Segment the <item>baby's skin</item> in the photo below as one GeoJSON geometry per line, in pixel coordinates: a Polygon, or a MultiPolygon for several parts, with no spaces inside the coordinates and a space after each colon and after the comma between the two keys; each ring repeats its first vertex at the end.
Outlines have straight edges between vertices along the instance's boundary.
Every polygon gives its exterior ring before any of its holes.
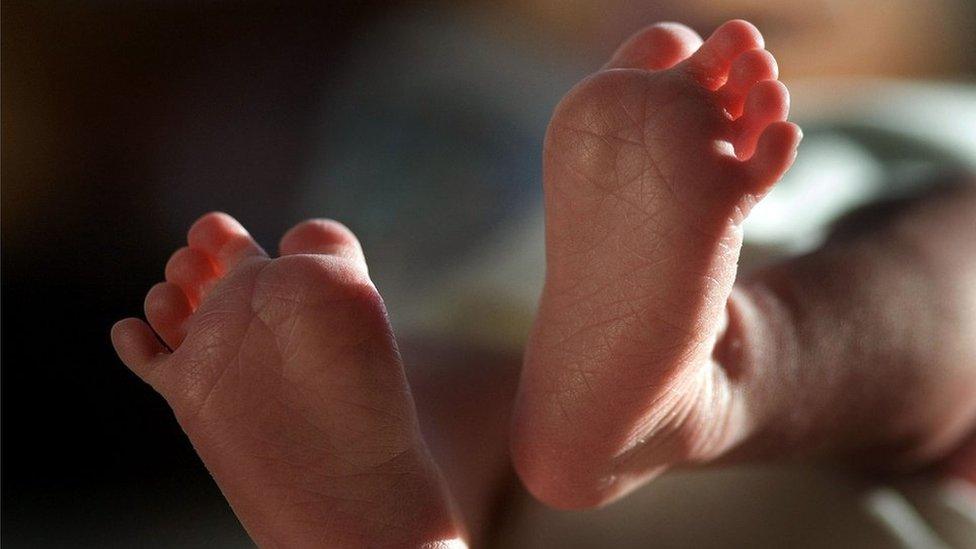
{"type": "MultiPolygon", "coordinates": [[[[914,387],[905,382],[919,377],[918,364],[895,352],[918,328],[900,325],[885,333],[894,318],[917,314],[917,305],[885,287],[871,295],[849,295],[915,244],[892,249],[890,244],[837,253],[829,269],[818,255],[815,271],[796,262],[734,284],[742,239],[741,221],[791,164],[802,133],[787,119],[787,88],[777,81],[777,64],[752,24],[734,20],[719,27],[704,44],[690,29],[676,24],[653,25],[623,45],[606,67],[577,85],[560,103],[550,125],[545,147],[547,276],[516,399],[511,456],[522,480],[537,498],[557,507],[589,507],[613,500],[670,467],[785,453],[840,454],[847,451],[874,451],[890,456],[898,448],[907,463],[943,452],[971,428],[976,413],[976,368],[967,350],[939,344],[959,365],[957,383],[932,378],[914,387]],[[858,366],[837,362],[847,352],[861,352],[858,366]],[[855,261],[872,258],[889,263],[884,267],[855,261]],[[890,357],[873,347],[887,345],[890,357]],[[836,392],[838,386],[850,387],[850,394],[836,392]]],[[[939,295],[927,287],[927,309],[949,296],[973,300],[963,280],[960,287],[939,295]]],[[[971,315],[954,328],[974,335],[971,315]]],[[[962,245],[953,250],[972,265],[962,245]]]]}
{"type": "MultiPolygon", "coordinates": [[[[522,482],[539,500],[559,508],[594,507],[615,500],[667,469],[772,457],[813,456],[886,467],[913,467],[946,457],[959,474],[967,474],[973,449],[961,444],[976,426],[976,251],[973,236],[976,192],[948,193],[875,213],[868,223],[848,223],[818,252],[767,269],[735,283],[743,219],[792,163],[802,133],[787,118],[788,96],[760,34],[750,23],[732,20],[703,41],[687,27],[670,23],[651,26],[627,41],[605,67],[575,87],[557,107],[547,135],[544,157],[547,228],[547,278],[516,396],[505,390],[504,369],[478,368],[476,385],[437,383],[434,369],[407,377],[380,297],[369,278],[361,247],[347,228],[330,220],[306,220],[282,237],[279,257],[271,259],[236,221],[224,214],[208,214],[195,223],[145,302],[146,320],[124,319],[112,329],[113,342],[123,362],[165,398],[248,532],[261,546],[449,546],[484,542],[509,455],[522,482]],[[510,438],[497,428],[512,414],[510,438]],[[431,449],[421,434],[415,394],[431,449]]],[[[461,380],[472,357],[461,354],[454,375],[461,380]]]]}
{"type": "Polygon", "coordinates": [[[203,215],[188,231],[188,245],[174,253],[165,268],[165,281],[151,288],[144,303],[147,323],[137,319],[124,319],[113,328],[112,339],[122,361],[163,396],[250,535],[259,545],[272,547],[411,546],[451,542],[462,537],[442,481],[422,439],[412,399],[381,298],[370,281],[359,243],[350,231],[336,222],[312,219],[293,228],[280,240],[280,257],[271,260],[238,222],[223,213],[203,215]]]}
{"type": "Polygon", "coordinates": [[[704,41],[683,25],[657,24],[637,34],[620,48],[606,67],[579,84],[561,102],[550,125],[545,148],[547,276],[537,318],[527,351],[513,420],[512,458],[522,481],[536,497],[556,507],[589,507],[610,502],[670,467],[762,457],[808,455],[909,466],[945,453],[973,428],[976,417],[976,286],[972,192],[930,200],[879,230],[836,237],[819,252],[749,276],[734,286],[744,216],[792,163],[801,133],[787,121],[788,94],[759,32],[746,21],[730,21],[704,41]]]}
{"type": "Polygon", "coordinates": [[[742,295],[730,300],[742,238],[741,221],[792,163],[802,132],[786,120],[789,100],[786,87],[776,80],[777,68],[758,31],[747,22],[733,21],[722,26],[704,43],[685,26],[658,24],[625,44],[604,69],[578,84],[559,104],[549,127],[544,153],[547,275],[536,324],[527,351],[514,421],[513,456],[522,479],[534,494],[553,505],[573,507],[596,505],[619,495],[673,463],[714,458],[744,440],[752,420],[739,380],[743,375],[740,357],[716,355],[717,342],[727,340],[740,351],[746,343],[738,334],[746,303],[742,295]]]}

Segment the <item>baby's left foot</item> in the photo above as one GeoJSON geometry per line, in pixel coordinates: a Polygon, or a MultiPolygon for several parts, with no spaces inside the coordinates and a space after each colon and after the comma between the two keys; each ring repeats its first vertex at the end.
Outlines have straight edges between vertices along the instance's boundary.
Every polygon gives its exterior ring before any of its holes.
{"type": "Polygon", "coordinates": [[[208,214],[189,229],[189,246],[176,251],[166,268],[166,281],[151,289],[145,302],[148,324],[138,319],[124,319],[113,328],[112,340],[124,363],[162,394],[249,533],[262,546],[310,547],[423,546],[458,542],[461,532],[436,468],[421,437],[412,399],[382,301],[369,278],[358,241],[345,227],[330,221],[308,221],[295,227],[282,238],[280,258],[270,259],[235,220],[224,214],[208,214]]]}

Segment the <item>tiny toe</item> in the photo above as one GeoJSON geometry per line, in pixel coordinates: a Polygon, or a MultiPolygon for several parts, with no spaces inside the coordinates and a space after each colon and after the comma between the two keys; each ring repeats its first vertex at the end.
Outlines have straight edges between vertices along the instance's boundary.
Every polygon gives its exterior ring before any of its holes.
{"type": "Polygon", "coordinates": [[[748,191],[757,196],[762,196],[770,189],[791,166],[796,156],[796,151],[799,143],[802,138],[802,132],[796,124],[784,121],[778,121],[768,125],[759,140],[754,154],[744,165],[747,175],[747,180],[748,191]]]}
{"type": "Polygon", "coordinates": [[[759,137],[770,123],[786,120],[789,110],[789,94],[785,85],[776,80],[764,80],[753,85],[747,97],[742,115],[735,121],[733,129],[734,136],[733,143],[737,157],[741,159],[747,159],[752,155],[759,137]]]}
{"type": "Polygon", "coordinates": [[[718,89],[725,81],[734,59],[744,52],[755,49],[762,49],[765,45],[761,34],[752,24],[741,20],[732,20],[721,25],[686,62],[688,69],[698,80],[703,86],[713,90],[718,89]]]}
{"type": "Polygon", "coordinates": [[[111,339],[114,347],[119,357],[125,365],[138,375],[145,380],[153,367],[161,357],[166,356],[167,351],[151,328],[144,321],[134,318],[127,318],[116,323],[111,329],[111,339]]]}
{"type": "Polygon", "coordinates": [[[191,304],[183,290],[175,284],[167,282],[157,284],[151,288],[146,297],[144,305],[146,317],[150,325],[170,349],[176,349],[182,342],[185,335],[185,325],[186,321],[193,311],[191,304]]]}
{"type": "Polygon", "coordinates": [[[626,68],[656,70],[669,68],[686,59],[702,45],[702,38],[689,27],[677,23],[665,22],[655,24],[643,29],[632,36],[619,47],[605,68],[626,68]]]}
{"type": "Polygon", "coordinates": [[[730,70],[727,82],[719,91],[719,96],[727,112],[734,118],[741,116],[747,96],[751,88],[758,82],[766,80],[775,80],[778,76],[778,68],[775,59],[771,53],[762,49],[754,49],[744,53],[735,59],[730,70]]]}
{"type": "Polygon", "coordinates": [[[314,219],[304,221],[291,228],[282,238],[279,245],[280,255],[309,254],[318,254],[335,255],[349,259],[358,263],[365,269],[366,264],[360,243],[352,231],[342,224],[336,221],[327,219],[314,219]]]}
{"type": "Polygon", "coordinates": [[[206,253],[217,266],[217,275],[221,276],[235,267],[239,262],[248,257],[255,256],[266,256],[265,252],[253,239],[240,223],[232,217],[222,212],[213,212],[205,215],[196,221],[190,229],[188,235],[189,247],[206,253]]]}
{"type": "Polygon", "coordinates": [[[216,279],[217,273],[216,267],[207,254],[200,250],[188,247],[183,247],[176,251],[167,262],[165,269],[165,280],[179,286],[193,306],[197,306],[205,295],[212,281],[216,279]]]}

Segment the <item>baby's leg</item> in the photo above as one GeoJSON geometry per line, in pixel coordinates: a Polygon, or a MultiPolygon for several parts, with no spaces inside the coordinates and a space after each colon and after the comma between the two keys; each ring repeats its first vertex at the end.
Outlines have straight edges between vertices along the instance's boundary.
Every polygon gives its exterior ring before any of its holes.
{"type": "MultiPolygon", "coordinates": [[[[934,189],[919,196],[877,204],[845,217],[825,245],[815,252],[753,274],[741,283],[744,294],[749,295],[753,309],[743,314],[743,337],[753,340],[751,355],[743,357],[753,372],[751,413],[762,421],[749,440],[727,454],[726,459],[774,456],[799,452],[841,457],[873,465],[910,467],[935,461],[976,435],[976,231],[976,183],[967,177],[937,182],[934,189]]],[[[954,463],[962,465],[973,452],[960,449],[954,463]]]]}
{"type": "MultiPolygon", "coordinates": [[[[527,487],[547,503],[565,507],[593,506],[612,500],[669,467],[761,456],[806,453],[898,456],[909,461],[936,455],[958,440],[976,412],[976,372],[971,362],[973,323],[971,284],[949,284],[946,272],[920,273],[935,250],[956,247],[967,231],[972,246],[972,216],[959,215],[943,241],[926,236],[900,247],[901,237],[876,248],[870,239],[829,246],[819,253],[763,273],[733,288],[744,216],[793,161],[800,130],[785,121],[789,99],[758,31],[746,22],[734,21],[722,26],[704,43],[689,29],[672,24],[652,26],[624,45],[607,67],[578,85],[558,106],[548,132],[544,163],[547,218],[547,276],[538,316],[528,349],[515,411],[512,446],[514,463],[527,487]],[[931,344],[941,328],[951,335],[969,334],[947,346],[931,344]],[[957,317],[953,325],[939,323],[950,310],[957,317]],[[938,363],[939,376],[925,370],[938,363]]],[[[947,270],[973,276],[972,261],[947,270]]]]}
{"type": "Polygon", "coordinates": [[[250,535],[262,546],[321,547],[427,546],[460,540],[462,532],[436,468],[423,441],[397,349],[381,299],[369,279],[360,246],[351,232],[333,221],[310,221],[293,228],[280,242],[281,257],[270,259],[235,220],[223,214],[208,214],[189,230],[188,245],[175,253],[166,268],[166,281],[150,290],[145,303],[148,324],[138,319],[123,320],[113,328],[112,338],[121,360],[165,398],[250,535]]]}

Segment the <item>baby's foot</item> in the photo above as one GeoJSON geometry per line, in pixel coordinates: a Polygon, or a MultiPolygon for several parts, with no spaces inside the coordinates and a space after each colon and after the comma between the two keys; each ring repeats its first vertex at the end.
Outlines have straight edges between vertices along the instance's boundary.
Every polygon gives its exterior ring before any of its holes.
{"type": "Polygon", "coordinates": [[[459,539],[460,533],[438,473],[421,438],[411,396],[381,298],[370,281],[357,239],[345,227],[330,221],[307,221],[290,230],[281,241],[279,258],[270,259],[235,220],[223,213],[204,215],[189,231],[188,246],[177,251],[166,266],[166,281],[150,289],[145,305],[148,324],[138,319],[124,319],[113,328],[112,340],[122,361],[163,395],[249,533],[261,546],[416,546],[459,539]]]}
{"type": "Polygon", "coordinates": [[[702,462],[720,455],[747,434],[747,419],[735,375],[737,344],[715,345],[730,323],[734,327],[739,316],[732,288],[741,241],[740,222],[792,163],[801,131],[786,120],[789,98],[759,32],[749,23],[734,20],[721,26],[704,44],[692,30],[676,24],[658,24],[638,34],[619,50],[607,67],[579,84],[561,101],[548,130],[544,160],[547,225],[547,278],[536,323],[527,352],[513,432],[513,458],[523,480],[537,496],[555,506],[574,507],[600,504],[622,494],[670,465],[702,462]]]}

